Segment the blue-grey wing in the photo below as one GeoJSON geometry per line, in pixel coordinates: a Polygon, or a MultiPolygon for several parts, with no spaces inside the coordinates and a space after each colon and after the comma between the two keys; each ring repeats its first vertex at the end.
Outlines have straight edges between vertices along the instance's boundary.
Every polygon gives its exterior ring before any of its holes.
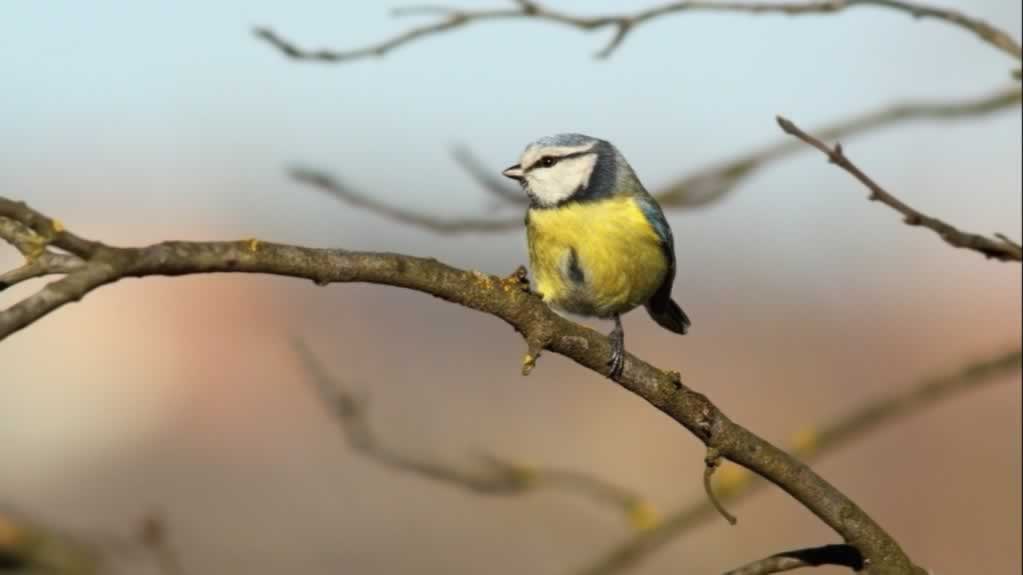
{"type": "Polygon", "coordinates": [[[668,262],[668,268],[661,285],[646,304],[646,308],[653,319],[661,326],[676,333],[685,334],[692,323],[685,312],[672,299],[672,289],[676,266],[672,233],[660,207],[654,199],[647,194],[642,194],[637,197],[638,204],[660,240],[661,247],[668,262]]]}
{"type": "Polygon", "coordinates": [[[660,206],[650,195],[645,193],[636,196],[636,202],[658,236],[662,250],[668,260],[669,268],[666,278],[666,283],[670,284],[673,280],[675,271],[675,265],[674,244],[672,232],[660,206]]]}

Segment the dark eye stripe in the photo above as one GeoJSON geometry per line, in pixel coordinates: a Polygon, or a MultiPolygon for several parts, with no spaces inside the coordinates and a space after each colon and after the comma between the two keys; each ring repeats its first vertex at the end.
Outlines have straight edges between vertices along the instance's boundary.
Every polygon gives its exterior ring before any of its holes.
{"type": "Polygon", "coordinates": [[[542,161],[549,159],[554,160],[556,163],[567,159],[571,159],[584,156],[589,154],[596,153],[591,149],[581,151],[572,153],[561,156],[543,156],[539,158],[532,164],[524,169],[524,172],[529,172],[537,168],[550,167],[542,165],[542,161]]]}

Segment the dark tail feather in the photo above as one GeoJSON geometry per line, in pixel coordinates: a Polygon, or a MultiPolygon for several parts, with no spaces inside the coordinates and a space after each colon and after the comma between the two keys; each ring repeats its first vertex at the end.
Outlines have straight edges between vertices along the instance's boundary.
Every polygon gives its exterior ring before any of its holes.
{"type": "Polygon", "coordinates": [[[646,307],[651,317],[661,326],[673,332],[680,334],[686,334],[691,323],[688,317],[682,309],[669,296],[662,299],[656,297],[648,303],[646,307]]]}

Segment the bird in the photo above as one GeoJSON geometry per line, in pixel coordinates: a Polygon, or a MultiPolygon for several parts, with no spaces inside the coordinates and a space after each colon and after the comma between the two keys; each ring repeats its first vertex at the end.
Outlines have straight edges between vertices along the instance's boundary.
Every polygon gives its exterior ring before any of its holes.
{"type": "Polygon", "coordinates": [[[614,329],[610,332],[611,354],[607,362],[608,376],[617,380],[623,372],[625,361],[625,343],[621,316],[642,304],[657,324],[677,334],[686,334],[691,324],[689,317],[671,297],[676,270],[676,263],[672,231],[658,202],[644,187],[624,156],[608,141],[580,134],[566,133],[541,138],[527,145],[516,164],[504,170],[501,174],[518,182],[529,198],[525,221],[530,267],[535,290],[551,308],[572,314],[614,320],[614,329]]]}

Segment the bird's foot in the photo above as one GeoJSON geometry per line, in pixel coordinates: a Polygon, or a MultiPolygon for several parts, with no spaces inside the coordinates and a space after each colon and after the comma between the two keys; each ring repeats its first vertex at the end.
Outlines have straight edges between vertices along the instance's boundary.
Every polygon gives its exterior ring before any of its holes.
{"type": "Polygon", "coordinates": [[[506,290],[517,289],[529,293],[530,289],[527,269],[523,266],[520,265],[513,273],[502,280],[502,283],[506,290]]]}
{"type": "Polygon", "coordinates": [[[608,363],[609,372],[608,375],[611,379],[616,380],[620,377],[623,371],[625,358],[624,355],[624,349],[612,349],[612,353],[608,363]]]}
{"type": "Polygon", "coordinates": [[[609,335],[611,346],[611,355],[608,361],[608,365],[609,371],[608,375],[611,379],[616,380],[620,377],[623,371],[625,361],[624,332],[619,317],[615,317],[615,327],[609,335]]]}

